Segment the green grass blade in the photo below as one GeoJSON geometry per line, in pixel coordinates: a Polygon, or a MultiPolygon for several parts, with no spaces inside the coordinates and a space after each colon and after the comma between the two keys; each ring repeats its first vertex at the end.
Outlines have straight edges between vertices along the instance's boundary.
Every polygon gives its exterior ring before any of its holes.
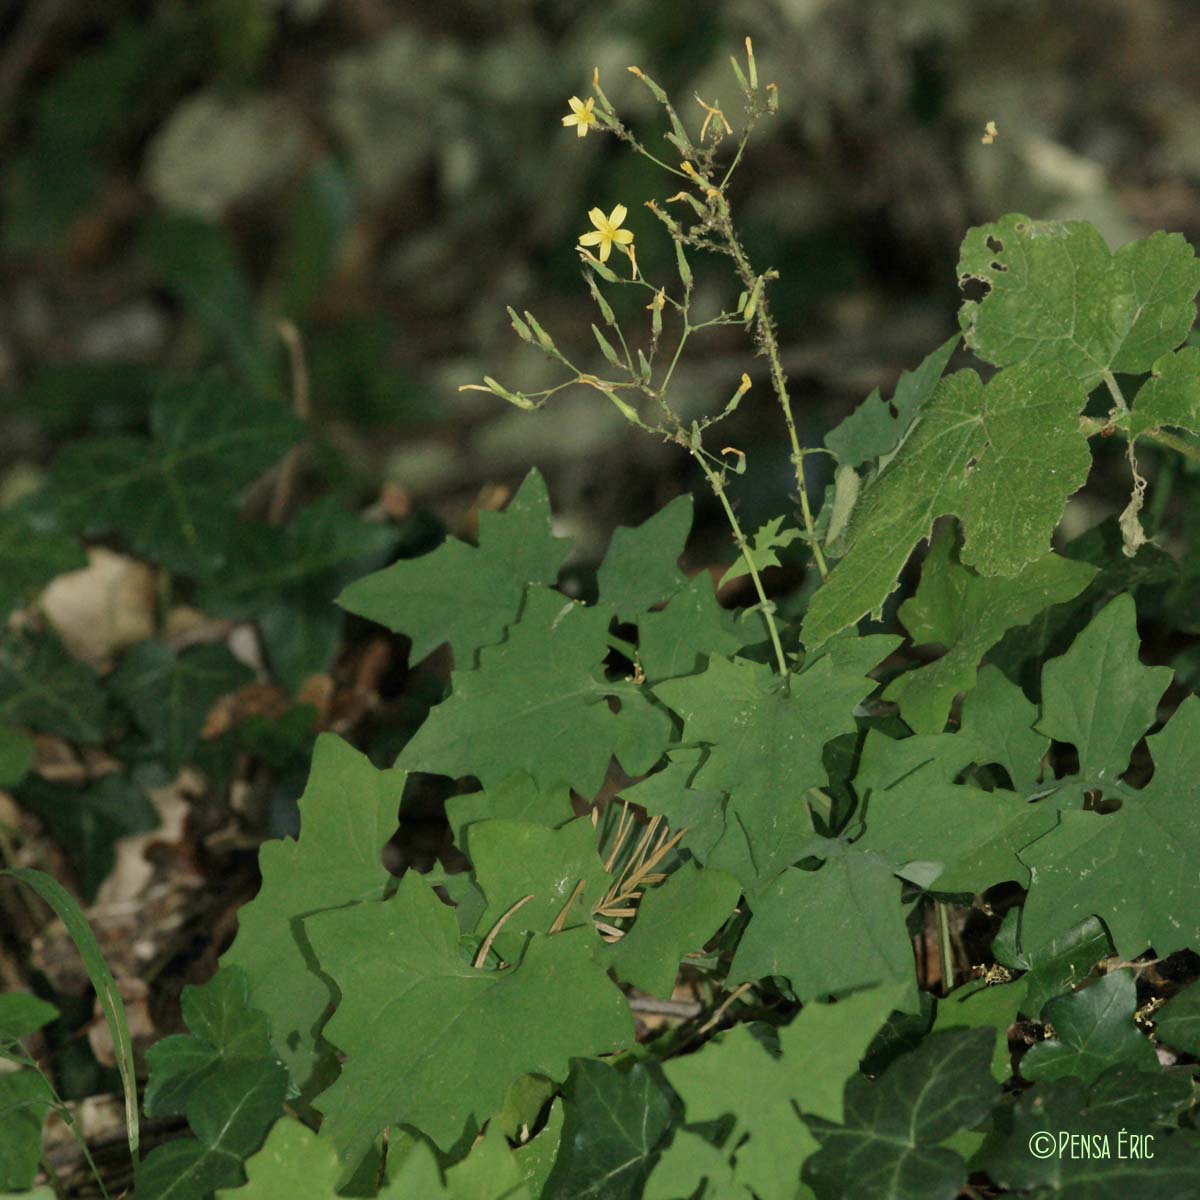
{"type": "Polygon", "coordinates": [[[115,982],[87,921],[75,899],[49,875],[33,868],[0,869],[0,876],[9,876],[27,885],[49,905],[63,922],[81,956],[104,1012],[113,1043],[124,1093],[127,1132],[132,1160],[138,1163],[139,1127],[136,1084],[131,1040],[124,1007],[115,982]]]}

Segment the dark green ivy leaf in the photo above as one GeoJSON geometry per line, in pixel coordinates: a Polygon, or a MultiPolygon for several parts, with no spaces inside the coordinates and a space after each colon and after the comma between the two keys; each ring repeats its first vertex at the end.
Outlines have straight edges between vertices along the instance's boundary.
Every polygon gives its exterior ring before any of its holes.
{"type": "Polygon", "coordinates": [[[23,992],[7,992],[0,995],[0,1044],[15,1042],[55,1020],[60,1013],[53,1005],[29,993],[23,992]]]}
{"type": "Polygon", "coordinates": [[[0,723],[0,788],[12,788],[21,782],[33,765],[35,755],[33,741],[23,733],[11,725],[0,723]]]}
{"type": "Polygon", "coordinates": [[[62,736],[78,743],[95,744],[104,740],[108,711],[107,699],[94,670],[69,655],[58,640],[51,635],[0,634],[0,719],[62,736]]]}
{"type": "Polygon", "coordinates": [[[38,818],[76,867],[85,899],[90,901],[113,867],[115,860],[115,842],[121,838],[153,829],[158,825],[158,814],[141,787],[130,776],[109,775],[83,789],[51,783],[36,774],[29,777],[18,790],[17,799],[22,806],[38,818]]]}
{"type": "Polygon", "coordinates": [[[1194,982],[1183,991],[1169,1000],[1155,1015],[1156,1033],[1159,1040],[1185,1053],[1200,1056],[1200,983],[1194,982]]]}
{"type": "Polygon", "coordinates": [[[565,1087],[565,1117],[558,1155],[542,1195],[542,1200],[640,1200],[646,1181],[659,1156],[659,1148],[672,1122],[675,1097],[658,1064],[650,1060],[638,1062],[625,1069],[594,1061],[576,1059],[565,1087]]]}
{"type": "Polygon", "coordinates": [[[297,690],[307,676],[327,668],[336,651],[341,619],[333,600],[342,586],[366,564],[384,557],[395,546],[397,535],[390,526],[368,523],[345,511],[337,502],[327,497],[301,510],[284,530],[263,524],[241,524],[234,528],[227,567],[200,592],[200,605],[207,611],[240,620],[256,620],[275,676],[291,691],[297,690]]]}
{"type": "Polygon", "coordinates": [[[1067,1200],[1158,1200],[1195,1195],[1200,1189],[1200,1135],[1192,1130],[1173,1130],[1177,1115],[1192,1099],[1192,1082],[1186,1075],[1135,1071],[1118,1066],[1090,1084],[1074,1076],[1041,1083],[1014,1096],[994,1110],[993,1127],[970,1165],[1004,1188],[1067,1200]]]}
{"type": "Polygon", "coordinates": [[[79,540],[71,536],[48,532],[35,532],[21,507],[0,512],[0,622],[5,621],[11,611],[32,599],[42,587],[61,574],[86,567],[87,559],[79,540]]]}
{"type": "Polygon", "coordinates": [[[221,645],[203,645],[176,655],[165,643],[149,640],[139,644],[128,653],[110,679],[112,692],[128,706],[141,730],[149,737],[171,770],[190,762],[198,745],[207,714],[217,700],[253,680],[253,672],[221,645]]]}
{"type": "Polygon", "coordinates": [[[197,1137],[177,1139],[155,1148],[135,1169],[134,1186],[140,1200],[207,1200],[216,1189],[235,1186],[243,1180],[243,1162],[260,1147],[269,1127],[280,1114],[289,1079],[282,1063],[261,1060],[233,1062],[219,1067],[194,1089],[187,1103],[187,1121],[197,1137]]]}
{"type": "Polygon", "coordinates": [[[808,1122],[822,1149],[805,1163],[804,1177],[821,1200],[842,1200],[849,1195],[859,1200],[955,1200],[967,1176],[967,1166],[957,1153],[940,1145],[953,1135],[982,1121],[997,1096],[990,1066],[996,1031],[992,1028],[929,1034],[915,1050],[896,1059],[877,1081],[855,1074],[845,1086],[845,1123],[839,1126],[812,1118],[808,1122]]]}
{"type": "Polygon", "coordinates": [[[26,1069],[0,1074],[0,1188],[5,1192],[21,1192],[33,1186],[41,1158],[41,1134],[46,1115],[55,1102],[55,1096],[47,1081],[38,1070],[26,1069]]]}
{"type": "Polygon", "coordinates": [[[278,389],[278,376],[261,332],[260,315],[228,234],[219,225],[190,214],[171,214],[151,219],[143,236],[143,249],[163,279],[220,346],[250,388],[259,396],[269,396],[278,389]]]}
{"type": "Polygon", "coordinates": [[[280,404],[253,398],[216,374],[165,387],[151,410],[151,438],[128,435],[94,438],[68,445],[55,459],[37,503],[38,514],[55,528],[84,535],[119,532],[134,550],[169,569],[204,576],[220,568],[226,556],[236,502],[244,488],[273,463],[303,434],[303,425],[280,404]]]}
{"type": "Polygon", "coordinates": [[[1021,1074],[1030,1081],[1076,1076],[1090,1083],[1115,1065],[1142,1071],[1153,1071],[1158,1064],[1153,1046],[1134,1021],[1137,999],[1133,974],[1128,970],[1117,970],[1070,994],[1052,999],[1044,1007],[1040,1018],[1054,1029],[1056,1037],[1035,1044],[1020,1061],[1021,1074]]]}
{"type": "Polygon", "coordinates": [[[185,986],[181,1000],[184,1020],[191,1033],[168,1036],[150,1048],[147,1058],[150,1075],[143,1102],[147,1116],[154,1117],[185,1113],[191,1095],[224,1065],[236,1062],[277,1061],[271,1045],[266,1016],[250,1006],[249,990],[245,974],[237,966],[225,966],[205,986],[185,986]]]}

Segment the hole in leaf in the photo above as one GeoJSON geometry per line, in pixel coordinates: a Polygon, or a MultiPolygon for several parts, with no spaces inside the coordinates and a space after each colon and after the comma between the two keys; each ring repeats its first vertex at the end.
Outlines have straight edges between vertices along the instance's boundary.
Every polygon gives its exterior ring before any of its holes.
{"type": "Polygon", "coordinates": [[[992,252],[997,254],[1002,253],[1004,247],[1002,242],[993,235],[989,235],[986,240],[986,245],[992,252]]]}
{"type": "Polygon", "coordinates": [[[1101,789],[1096,788],[1085,791],[1083,810],[1105,815],[1117,811],[1122,807],[1123,801],[1118,797],[1105,798],[1101,789]]]}
{"type": "Polygon", "coordinates": [[[888,402],[888,409],[890,416],[894,419],[898,419],[899,412],[894,403],[888,402]]]}
{"type": "Polygon", "coordinates": [[[991,287],[987,281],[973,276],[965,276],[960,279],[960,289],[965,300],[976,302],[981,302],[990,293],[991,287]]]}
{"type": "Polygon", "coordinates": [[[997,260],[993,260],[990,264],[990,267],[994,270],[1000,272],[1007,272],[1008,268],[1003,264],[997,260]]]}
{"type": "Polygon", "coordinates": [[[972,456],[965,465],[965,470],[968,472],[973,470],[978,464],[979,459],[975,456],[972,456]]]}

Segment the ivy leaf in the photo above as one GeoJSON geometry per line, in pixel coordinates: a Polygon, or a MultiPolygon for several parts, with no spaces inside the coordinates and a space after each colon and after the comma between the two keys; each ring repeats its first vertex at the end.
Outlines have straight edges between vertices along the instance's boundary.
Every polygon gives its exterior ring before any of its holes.
{"type": "Polygon", "coordinates": [[[1138,391],[1135,406],[1128,420],[1129,437],[1133,439],[1146,432],[1156,432],[1167,426],[1200,432],[1200,347],[1188,346],[1172,354],[1166,355],[1154,363],[1151,376],[1138,391]]]}
{"type": "Polygon", "coordinates": [[[285,530],[262,524],[239,524],[233,539],[226,569],[200,592],[200,606],[206,611],[239,620],[254,619],[258,624],[273,671],[289,690],[296,691],[307,676],[326,669],[336,650],[341,616],[332,602],[342,585],[360,571],[363,564],[382,558],[394,548],[398,536],[391,527],[363,521],[327,497],[299,511],[285,530]]]}
{"type": "Polygon", "coordinates": [[[891,401],[883,402],[878,387],[824,439],[826,447],[837,455],[839,463],[857,469],[870,460],[888,455],[896,449],[905,437],[941,378],[961,336],[956,334],[927,356],[914,371],[901,374],[891,401]]]}
{"type": "Polygon", "coordinates": [[[1009,628],[1025,624],[1046,607],[1072,599],[1088,585],[1098,571],[1094,566],[1051,554],[1029,563],[1014,576],[983,578],[956,561],[954,537],[943,532],[935,541],[922,567],[921,581],[914,596],[901,605],[898,615],[915,645],[942,644],[948,651],[934,662],[901,675],[883,692],[883,698],[896,701],[906,722],[918,733],[937,733],[944,727],[955,695],[972,689],[981,657],[1009,628]]]}
{"type": "Polygon", "coordinates": [[[8,992],[0,994],[0,1045],[16,1042],[57,1019],[59,1012],[55,1006],[31,994],[23,992],[8,992]]]}
{"type": "Polygon", "coordinates": [[[0,621],[5,621],[12,610],[28,602],[48,583],[58,576],[87,566],[87,558],[78,538],[50,532],[35,532],[20,505],[0,512],[0,621]]]}
{"type": "Polygon", "coordinates": [[[787,978],[797,999],[803,1002],[878,984],[905,983],[915,988],[913,952],[900,902],[901,886],[889,865],[877,856],[828,841],[826,863],[817,871],[787,868],[770,885],[749,899],[753,916],[737,948],[728,978],[729,985],[775,976],[787,978]]]}
{"type": "Polygon", "coordinates": [[[641,1200],[644,1185],[657,1160],[659,1146],[672,1122],[673,1096],[657,1063],[643,1060],[623,1070],[598,1061],[575,1060],[564,1089],[564,1121],[559,1153],[542,1194],[542,1200],[641,1200]]]}
{"type": "Polygon", "coordinates": [[[732,655],[758,637],[718,604],[710,574],[705,571],[700,573],[672,598],[663,610],[644,614],[638,618],[639,643],[638,655],[648,682],[654,683],[673,677],[694,674],[701,670],[705,657],[732,655]]]}
{"type": "Polygon", "coordinates": [[[1193,1100],[1190,1079],[1160,1071],[1145,1073],[1118,1067],[1091,1083],[1071,1077],[1041,1083],[1017,1094],[994,1111],[992,1129],[971,1164],[1006,1189],[1061,1197],[1065,1200],[1153,1200],[1166,1195],[1190,1195],[1200,1188],[1200,1136],[1191,1130],[1175,1130],[1177,1114],[1193,1100]],[[1139,1141],[1148,1133],[1153,1141],[1139,1141]]]}
{"type": "Polygon", "coordinates": [[[585,796],[597,794],[613,754],[631,775],[648,771],[661,755],[669,735],[669,719],[636,684],[598,679],[597,669],[605,657],[611,612],[606,606],[585,608],[546,588],[530,588],[520,620],[509,629],[505,642],[481,650],[478,670],[453,672],[451,697],[432,710],[397,762],[406,769],[459,777],[474,775],[486,790],[504,781],[515,770],[525,770],[543,789],[566,783],[585,796]],[[606,698],[615,696],[622,709],[614,714],[606,698]]]}
{"type": "Polygon", "coordinates": [[[17,793],[19,804],[39,819],[78,870],[81,891],[87,901],[92,900],[101,884],[112,870],[115,862],[115,843],[121,838],[155,829],[159,823],[159,814],[135,779],[119,774],[109,775],[82,789],[52,783],[35,774],[27,778],[17,793]]]}
{"type": "Polygon", "coordinates": [[[199,324],[210,333],[254,391],[267,396],[279,388],[272,355],[266,351],[260,327],[260,317],[231,239],[222,226],[193,215],[175,213],[154,217],[145,228],[142,247],[170,290],[194,313],[199,324]]]}
{"type": "Polygon", "coordinates": [[[1115,784],[1128,765],[1131,753],[1149,725],[1155,721],[1158,702],[1174,675],[1169,667],[1145,667],[1139,662],[1135,604],[1131,596],[1123,593],[1108,604],[1075,639],[1067,653],[1045,664],[1042,675],[1042,715],[1037,731],[1053,739],[1073,744],[1079,753],[1080,773],[1089,784],[1115,784]]]}
{"type": "Polygon", "coordinates": [[[783,681],[766,666],[745,660],[713,657],[702,674],[665,681],[655,687],[655,694],[684,719],[684,741],[706,743],[710,752],[692,781],[698,788],[730,793],[726,825],[737,824],[744,851],[714,851],[708,862],[731,872],[748,888],[762,887],[785,867],[798,860],[814,831],[804,794],[829,782],[821,751],[828,741],[856,729],[853,708],[876,687],[857,664],[844,667],[830,654],[791,680],[790,692],[784,690],[783,681]]]}
{"type": "Polygon", "coordinates": [[[1001,930],[993,942],[993,952],[998,962],[1007,967],[1026,972],[1021,981],[1025,988],[1020,1010],[1035,1019],[1048,1001],[1075,987],[1087,977],[1094,964],[1113,954],[1111,942],[1101,922],[1093,917],[1052,938],[1032,953],[1016,947],[1016,930],[1022,910],[1013,908],[1009,913],[1001,930]]]}
{"type": "Polygon", "coordinates": [[[383,897],[392,881],[381,860],[382,851],[394,832],[406,774],[397,770],[381,771],[335,735],[323,734],[316,741],[308,784],[298,803],[301,823],[300,839],[285,838],[264,843],[258,856],[262,885],[256,897],[238,911],[238,935],[222,959],[222,967],[240,966],[249,985],[249,1004],[266,1015],[273,1046],[288,1067],[294,1087],[302,1092],[313,1083],[315,1069],[327,1070],[331,1060],[327,1047],[318,1047],[318,1032],[332,996],[319,972],[302,920],[308,914],[383,897]]]}
{"type": "Polygon", "coordinates": [[[143,1102],[147,1116],[156,1117],[185,1113],[191,1095],[224,1065],[240,1061],[275,1060],[265,1016],[250,1006],[248,981],[239,967],[224,967],[204,986],[185,986],[181,1000],[184,1020],[191,1033],[165,1037],[150,1048],[147,1055],[150,1076],[143,1102]]]}
{"type": "Polygon", "coordinates": [[[232,510],[242,490],[302,436],[304,426],[279,403],[253,399],[217,375],[211,375],[165,388],[151,410],[151,438],[126,435],[90,439],[67,446],[52,463],[38,511],[58,529],[85,535],[120,532],[135,551],[173,571],[203,576],[219,569],[224,562],[233,525],[232,510]]]}
{"type": "Polygon", "coordinates": [[[1077,421],[1087,393],[1054,367],[1024,364],[999,372],[985,386],[973,371],[961,371],[943,378],[909,437],[857,504],[844,537],[849,550],[811,600],[801,632],[806,647],[816,647],[869,612],[879,612],[914,546],[929,535],[936,518],[956,514],[966,533],[960,561],[987,576],[1016,574],[1029,563],[1045,556],[1067,498],[1087,481],[1092,456],[1077,421]]]}
{"type": "Polygon", "coordinates": [[[1189,1054],[1200,1056],[1200,985],[1192,983],[1162,1006],[1155,1015],[1155,1030],[1157,1038],[1168,1045],[1189,1054]]]}
{"type": "Polygon", "coordinates": [[[139,727],[148,737],[171,771],[193,760],[207,715],[217,701],[253,680],[255,674],[221,645],[203,645],[177,655],[163,642],[146,640],[129,651],[109,680],[113,693],[127,705],[139,727]]]}
{"type": "Polygon", "coordinates": [[[992,1030],[996,1035],[991,1065],[993,1077],[1003,1084],[1011,1075],[1011,1055],[1008,1042],[1008,1031],[1018,1018],[1023,990],[1019,983],[990,986],[984,978],[969,981],[938,1000],[932,1032],[961,1028],[980,1028],[992,1030]]]}
{"type": "Polygon", "coordinates": [[[187,1106],[187,1119],[197,1138],[180,1138],[157,1147],[135,1167],[134,1187],[138,1196],[154,1200],[206,1200],[216,1189],[233,1186],[242,1181],[242,1162],[259,1148],[266,1132],[280,1112],[287,1088],[287,1073],[282,1064],[265,1060],[235,1062],[218,1068],[191,1094],[187,1106]]]}
{"type": "Polygon", "coordinates": [[[0,635],[0,719],[60,735],[74,742],[93,744],[104,741],[108,712],[107,699],[94,671],[68,654],[56,638],[46,635],[40,636],[9,633],[0,635]]]}
{"type": "Polygon", "coordinates": [[[540,473],[531,471],[503,513],[480,512],[478,548],[450,537],[430,554],[401,561],[355,582],[343,591],[336,602],[347,611],[376,622],[411,639],[410,662],[416,664],[444,642],[449,642],[460,671],[476,665],[478,649],[500,642],[507,627],[518,618],[527,584],[554,584],[570,544],[553,536],[548,492],[540,473]]]}
{"type": "MultiPolygon", "coordinates": [[[[703,1045],[696,1053],[667,1060],[662,1070],[684,1103],[689,1126],[718,1120],[728,1114],[734,1116],[734,1127],[725,1140],[721,1157],[731,1166],[731,1195],[796,1196],[802,1164],[818,1147],[796,1110],[836,1122],[843,1120],[843,1089],[847,1079],[853,1077],[876,1031],[903,998],[902,989],[891,987],[858,992],[832,1004],[809,1003],[778,1033],[779,1053],[774,1055],[744,1023],[703,1045]]],[[[651,1177],[647,1194],[675,1197],[681,1193],[658,1190],[671,1164],[663,1162],[651,1177]]]]}
{"type": "Polygon", "coordinates": [[[35,757],[34,745],[31,739],[20,731],[7,724],[0,724],[0,788],[11,789],[20,783],[32,768],[35,757]]]}
{"type": "Polygon", "coordinates": [[[1060,811],[1058,825],[1018,854],[1030,869],[1032,880],[1021,923],[1021,945],[1035,951],[1057,933],[1095,914],[1108,928],[1116,952],[1128,961],[1151,945],[1161,957],[1200,944],[1200,881],[1193,865],[1200,854],[1194,780],[1200,777],[1200,697],[1188,696],[1162,731],[1147,740],[1155,765],[1154,777],[1143,790],[1129,794],[1119,810],[1106,814],[1074,810],[1060,811]]]}
{"type": "Polygon", "coordinates": [[[1152,1043],[1139,1030],[1134,1020],[1137,1004],[1136,988],[1132,972],[1118,969],[1070,994],[1050,1000],[1041,1012],[1042,1020],[1052,1026],[1057,1037],[1033,1045],[1020,1061],[1021,1074],[1030,1081],[1076,1076],[1090,1083],[1112,1067],[1119,1065],[1142,1071],[1157,1070],[1158,1062],[1152,1043]]]}
{"type": "Polygon", "coordinates": [[[503,925],[506,935],[524,931],[547,933],[569,901],[574,909],[559,928],[570,928],[589,921],[592,906],[602,898],[611,880],[596,850],[596,833],[590,819],[583,817],[555,829],[514,820],[483,820],[470,828],[470,852],[477,882],[489,903],[475,928],[485,933],[523,896],[533,896],[503,925]],[[584,886],[577,895],[576,888],[581,882],[584,886]]]}
{"type": "Polygon", "coordinates": [[[821,1200],[834,1200],[850,1194],[862,1200],[954,1200],[966,1180],[967,1168],[960,1155],[939,1145],[959,1131],[978,1123],[988,1113],[996,1093],[990,1069],[995,1029],[932,1033],[913,1051],[894,1060],[878,1081],[855,1075],[845,1084],[845,1124],[809,1119],[808,1124],[822,1148],[805,1163],[804,1177],[821,1200]]]}
{"type": "Polygon", "coordinates": [[[1149,371],[1157,359],[1184,341],[1197,315],[1193,299],[1200,288],[1200,264],[1183,236],[1159,232],[1111,252],[1098,232],[1085,221],[1033,221],[1020,214],[1010,214],[997,222],[969,230],[963,242],[958,270],[960,281],[980,280],[990,288],[981,301],[963,301],[958,318],[968,347],[985,361],[1002,368],[1020,363],[1045,364],[1090,390],[1105,372],[1137,374],[1149,371]]]}
{"type": "Polygon", "coordinates": [[[617,527],[597,575],[600,600],[613,608],[620,619],[635,622],[644,611],[677,593],[687,580],[677,566],[692,525],[693,501],[689,493],[672,501],[637,528],[617,527]]]}
{"type": "Polygon", "coordinates": [[[7,1192],[21,1192],[33,1186],[41,1160],[41,1135],[47,1113],[56,1103],[56,1098],[49,1084],[38,1070],[29,1069],[0,1073],[0,1188],[7,1192]]]}
{"type": "Polygon", "coordinates": [[[733,876],[719,870],[702,869],[692,862],[685,862],[661,884],[647,890],[639,903],[636,921],[620,940],[606,946],[601,961],[612,967],[619,978],[654,996],[670,998],[674,988],[679,962],[687,952],[701,949],[731,915],[742,889],[733,876]]]}
{"type": "MultiPolygon", "coordinates": [[[[747,549],[756,570],[760,572],[769,567],[781,565],[776,551],[787,547],[802,536],[801,531],[793,527],[782,528],[785,517],[779,515],[763,524],[753,536],[747,549]]],[[[749,574],[749,568],[746,563],[745,556],[741,554],[725,572],[718,586],[723,586],[738,578],[749,574]]]]}
{"type": "Polygon", "coordinates": [[[345,1168],[354,1167],[386,1124],[411,1124],[445,1150],[474,1134],[482,1123],[501,1109],[509,1083],[520,1075],[539,1074],[561,1081],[568,1073],[568,1059],[614,1052],[632,1040],[631,1018],[624,997],[591,959],[595,933],[584,927],[550,936],[532,935],[520,962],[502,971],[475,970],[460,954],[456,917],[424,881],[411,872],[403,876],[392,900],[317,914],[304,922],[322,968],[336,981],[343,999],[324,1030],[328,1039],[348,1056],[338,1080],[317,1099],[325,1118],[324,1132],[334,1140],[345,1168]]]}

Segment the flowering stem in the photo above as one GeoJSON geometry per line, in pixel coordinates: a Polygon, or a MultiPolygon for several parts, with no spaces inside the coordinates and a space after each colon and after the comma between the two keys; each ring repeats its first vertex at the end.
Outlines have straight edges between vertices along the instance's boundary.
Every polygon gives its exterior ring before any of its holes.
{"type": "Polygon", "coordinates": [[[782,369],[773,318],[770,313],[761,278],[755,275],[733,227],[729,204],[722,194],[717,201],[717,223],[727,248],[734,261],[738,275],[747,293],[759,292],[755,321],[759,338],[770,364],[772,384],[783,413],[791,447],[791,460],[795,466],[802,517],[817,567],[823,580],[828,578],[829,571],[820,544],[815,535],[815,525],[808,497],[803,465],[805,452],[800,446],[785,375],[782,369]]]}
{"type": "Polygon", "coordinates": [[[767,626],[779,671],[786,681],[788,677],[788,669],[774,616],[773,606],[767,598],[760,574],[750,552],[747,540],[725,492],[724,480],[706,462],[702,452],[680,431],[676,439],[685,444],[705,475],[713,492],[720,501],[758,596],[760,608],[767,626]]]}

